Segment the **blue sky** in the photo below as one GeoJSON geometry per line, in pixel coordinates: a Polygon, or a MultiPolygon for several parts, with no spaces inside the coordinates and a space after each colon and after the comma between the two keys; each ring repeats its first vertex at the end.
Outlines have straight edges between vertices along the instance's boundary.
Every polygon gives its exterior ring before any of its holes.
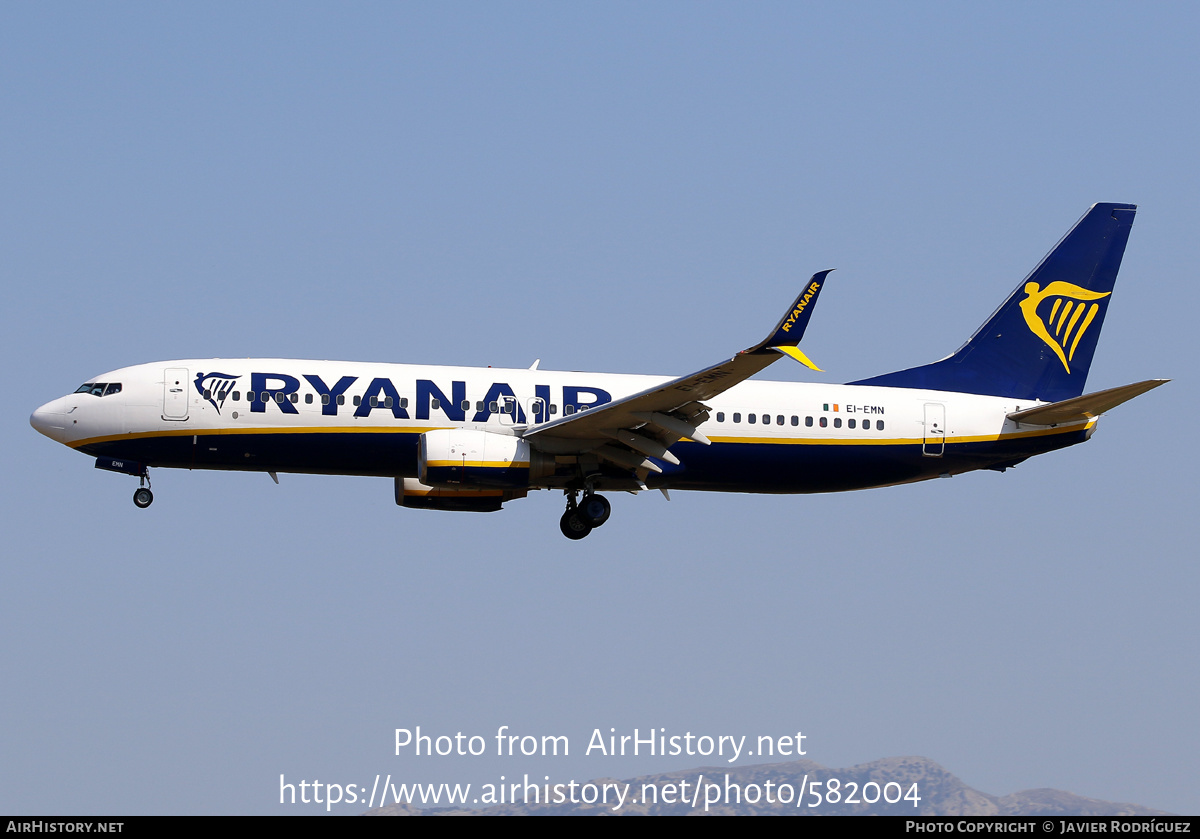
{"type": "Polygon", "coordinates": [[[0,811],[62,813],[278,813],[278,777],[367,784],[377,772],[416,781],[488,782],[517,772],[577,779],[692,767],[699,759],[462,759],[393,757],[392,731],[566,733],[581,750],[593,728],[752,735],[805,731],[809,758],[834,767],[907,753],[929,756],[976,788],[998,795],[1042,785],[1190,814],[1199,812],[1195,479],[1197,193],[1197,12],[1183,4],[476,4],[112,4],[7,4],[0,11],[0,233],[9,467],[2,482],[7,550],[0,571],[0,811]],[[453,515],[396,509],[387,480],[157,471],[152,510],[132,507],[133,480],[105,472],[27,426],[32,409],[106,370],[165,358],[263,356],[368,360],[681,374],[759,340],[812,272],[837,267],[804,343],[823,375],[780,363],[760,377],[842,382],[940,358],[956,348],[1094,201],[1136,202],[1140,208],[1088,384],[1092,390],[1160,376],[1175,381],[1106,416],[1092,442],[1016,468],[907,487],[830,496],[615,495],[613,521],[579,544],[557,533],[560,496],[540,492],[493,515],[453,515]]]}

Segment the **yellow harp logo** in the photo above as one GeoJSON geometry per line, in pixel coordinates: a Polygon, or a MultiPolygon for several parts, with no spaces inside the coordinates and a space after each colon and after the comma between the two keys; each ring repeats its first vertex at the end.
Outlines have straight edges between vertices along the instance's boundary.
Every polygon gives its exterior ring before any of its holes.
{"type": "Polygon", "coordinates": [[[1111,292],[1101,293],[1091,291],[1067,282],[1054,281],[1041,290],[1038,283],[1030,282],[1025,285],[1026,298],[1019,303],[1026,322],[1032,332],[1054,350],[1067,372],[1071,373],[1069,364],[1083,336],[1092,322],[1100,306],[1094,301],[1107,297],[1111,292]],[[1053,300],[1048,312],[1040,313],[1039,309],[1045,301],[1053,300]]]}

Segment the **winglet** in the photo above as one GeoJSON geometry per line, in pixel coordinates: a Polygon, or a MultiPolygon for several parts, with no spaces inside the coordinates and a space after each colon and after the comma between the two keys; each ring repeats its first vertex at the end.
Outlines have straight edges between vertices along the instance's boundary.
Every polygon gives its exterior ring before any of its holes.
{"type": "Polygon", "coordinates": [[[821,371],[797,347],[805,332],[820,291],[824,285],[827,275],[834,269],[828,269],[815,274],[779,322],[769,337],[755,346],[745,351],[747,353],[759,353],[773,350],[790,357],[814,370],[821,371]]]}
{"type": "Polygon", "coordinates": [[[815,365],[797,346],[776,346],[771,348],[794,359],[804,365],[818,372],[823,372],[820,368],[815,365]]]}
{"type": "Polygon", "coordinates": [[[834,269],[829,269],[815,274],[777,325],[773,333],[761,346],[777,347],[782,346],[796,346],[803,336],[820,292],[828,275],[834,269]]]}

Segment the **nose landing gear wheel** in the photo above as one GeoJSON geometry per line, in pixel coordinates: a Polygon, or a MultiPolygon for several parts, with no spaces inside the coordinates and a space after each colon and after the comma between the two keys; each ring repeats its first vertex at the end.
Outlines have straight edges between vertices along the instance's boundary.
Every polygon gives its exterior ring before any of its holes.
{"type": "Polygon", "coordinates": [[[609,501],[601,495],[591,494],[593,495],[585,495],[578,508],[580,516],[585,519],[593,528],[602,526],[608,519],[611,513],[611,506],[609,501]]]}
{"type": "Polygon", "coordinates": [[[153,495],[150,489],[142,487],[135,491],[133,497],[133,501],[136,506],[143,509],[147,508],[153,503],[153,495]]]}
{"type": "Polygon", "coordinates": [[[591,532],[592,527],[579,512],[578,508],[569,508],[562,516],[560,520],[560,531],[569,539],[576,540],[583,539],[591,532]]]}

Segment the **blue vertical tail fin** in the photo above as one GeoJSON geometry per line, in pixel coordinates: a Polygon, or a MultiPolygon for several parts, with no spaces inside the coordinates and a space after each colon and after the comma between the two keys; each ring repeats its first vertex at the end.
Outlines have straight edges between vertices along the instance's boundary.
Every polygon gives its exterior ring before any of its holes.
{"type": "Polygon", "coordinates": [[[850,383],[853,384],[926,389],[1011,397],[1051,402],[1081,396],[1135,215],[1136,205],[1102,203],[1093,205],[990,318],[957,352],[945,359],[929,364],[850,383]]]}

